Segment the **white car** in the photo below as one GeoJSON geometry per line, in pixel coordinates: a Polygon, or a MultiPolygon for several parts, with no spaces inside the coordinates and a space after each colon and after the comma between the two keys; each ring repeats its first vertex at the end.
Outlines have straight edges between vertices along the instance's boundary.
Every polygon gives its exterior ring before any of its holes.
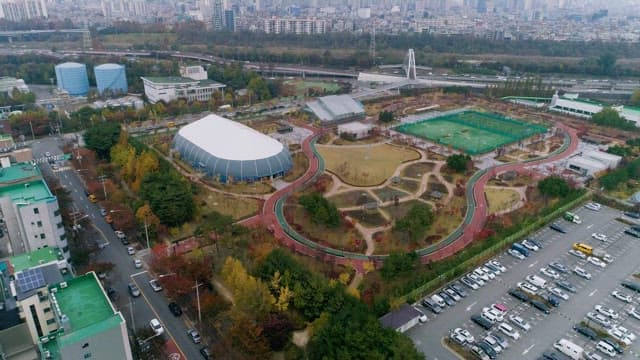
{"type": "Polygon", "coordinates": [[[485,281],[484,280],[473,273],[469,273],[471,274],[468,274],[469,278],[470,278],[474,281],[480,286],[484,286],[485,285],[485,281]]]}
{"type": "Polygon", "coordinates": [[[568,251],[568,253],[581,259],[586,259],[587,256],[583,253],[577,250],[573,249],[572,249],[568,251]]]}
{"type": "Polygon", "coordinates": [[[150,321],[150,326],[156,335],[160,335],[164,333],[164,329],[158,319],[154,318],[150,321]]]}
{"type": "Polygon", "coordinates": [[[549,289],[549,292],[554,295],[566,301],[567,300],[569,299],[569,295],[557,287],[552,287],[554,288],[549,289]]]}
{"type": "Polygon", "coordinates": [[[463,337],[467,343],[473,343],[475,340],[474,336],[467,330],[465,329],[459,328],[457,328],[453,330],[452,333],[457,334],[463,337]]]}
{"type": "Polygon", "coordinates": [[[448,295],[455,301],[457,302],[461,300],[461,298],[454,290],[449,288],[445,288],[443,291],[448,295]]]}
{"type": "Polygon", "coordinates": [[[635,309],[637,308],[633,307],[628,310],[628,314],[632,317],[638,320],[640,320],[640,311],[639,311],[635,309]]]}
{"type": "Polygon", "coordinates": [[[149,281],[149,283],[152,288],[155,292],[158,292],[164,289],[162,287],[160,284],[157,279],[153,279],[149,281]]]}
{"type": "Polygon", "coordinates": [[[612,327],[611,326],[611,321],[605,316],[601,314],[592,312],[588,312],[587,314],[587,318],[606,328],[612,327]]]}
{"type": "Polygon", "coordinates": [[[532,251],[539,251],[540,249],[537,245],[531,242],[527,239],[525,239],[522,241],[522,245],[526,247],[528,249],[532,251]]]}
{"type": "Polygon", "coordinates": [[[598,203],[592,202],[585,204],[585,208],[595,211],[599,211],[601,209],[601,205],[598,203]]]}
{"type": "Polygon", "coordinates": [[[629,295],[623,292],[617,290],[613,290],[611,294],[613,297],[617,299],[627,303],[631,303],[633,300],[633,298],[629,295]]]}
{"type": "Polygon", "coordinates": [[[492,260],[488,262],[490,263],[490,264],[499,269],[502,273],[506,272],[507,269],[499,262],[495,260],[492,260]]]}
{"type": "Polygon", "coordinates": [[[589,280],[592,278],[592,275],[584,269],[580,267],[576,266],[573,270],[573,273],[582,278],[589,280]]]}
{"type": "Polygon", "coordinates": [[[503,349],[495,338],[489,335],[488,335],[482,340],[491,347],[495,352],[497,354],[501,353],[503,350],[503,349]]]}
{"type": "Polygon", "coordinates": [[[130,247],[127,247],[127,252],[129,255],[133,255],[135,254],[135,250],[132,246],[128,246],[130,247]]]}
{"type": "Polygon", "coordinates": [[[484,266],[480,267],[480,270],[484,272],[489,278],[491,280],[495,279],[496,275],[492,270],[484,266]]]}
{"type": "Polygon", "coordinates": [[[559,273],[549,268],[545,267],[544,267],[540,269],[540,271],[541,273],[551,278],[555,279],[559,279],[560,277],[559,273]]]}
{"type": "Polygon", "coordinates": [[[613,327],[613,328],[607,330],[607,333],[615,339],[621,342],[626,345],[630,345],[632,341],[627,337],[626,337],[624,333],[617,329],[618,328],[613,327]]]}
{"type": "Polygon", "coordinates": [[[510,322],[514,324],[516,326],[526,331],[530,330],[531,326],[528,322],[521,317],[516,315],[510,315],[509,318],[510,322]]]}
{"type": "Polygon", "coordinates": [[[587,262],[592,264],[601,268],[605,268],[607,265],[605,262],[598,258],[596,257],[590,256],[587,258],[587,262]]]}
{"type": "Polygon", "coordinates": [[[509,249],[508,252],[510,255],[518,259],[522,260],[526,257],[518,251],[517,251],[513,249],[509,249]]]}
{"type": "Polygon", "coordinates": [[[530,284],[526,282],[519,282],[518,284],[517,282],[517,287],[526,292],[532,295],[537,295],[538,289],[537,287],[530,284]]]}
{"type": "Polygon", "coordinates": [[[635,341],[637,337],[635,334],[628,329],[622,326],[618,325],[617,325],[613,327],[617,329],[620,331],[625,334],[625,336],[629,338],[631,341],[635,341]]]}
{"type": "Polygon", "coordinates": [[[619,315],[616,311],[603,305],[597,305],[593,308],[598,312],[615,320],[618,319],[619,315]]]}
{"type": "Polygon", "coordinates": [[[489,275],[486,273],[480,268],[477,268],[473,270],[473,274],[478,277],[482,279],[483,281],[488,282],[490,279],[489,275]]]}
{"type": "Polygon", "coordinates": [[[601,233],[593,233],[592,236],[592,238],[603,242],[607,242],[607,240],[608,240],[606,235],[601,233]]]}
{"type": "Polygon", "coordinates": [[[419,322],[424,323],[428,321],[428,319],[427,315],[422,312],[419,308],[414,306],[414,309],[420,313],[421,315],[419,317],[419,322]]]}
{"type": "Polygon", "coordinates": [[[135,260],[134,258],[134,266],[137,270],[138,269],[142,268],[143,265],[141,260],[136,258],[135,260]]]}
{"type": "Polygon", "coordinates": [[[486,307],[482,309],[483,315],[488,315],[484,317],[495,319],[495,321],[496,321],[500,322],[504,320],[504,314],[500,311],[492,307],[486,307]]]}
{"type": "Polygon", "coordinates": [[[498,327],[499,330],[507,336],[513,339],[514,340],[518,340],[520,337],[520,333],[512,327],[506,323],[502,322],[498,327]]]}

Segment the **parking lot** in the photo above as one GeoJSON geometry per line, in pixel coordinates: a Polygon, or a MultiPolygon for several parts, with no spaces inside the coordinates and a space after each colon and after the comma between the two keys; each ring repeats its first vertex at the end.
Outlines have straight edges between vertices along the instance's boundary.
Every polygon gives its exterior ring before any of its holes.
{"type": "MultiPolygon", "coordinates": [[[[471,316],[482,312],[483,308],[495,303],[506,304],[505,323],[509,315],[519,315],[532,326],[528,332],[518,328],[521,337],[516,341],[500,333],[508,341],[510,346],[496,357],[504,359],[537,359],[546,351],[551,351],[553,343],[561,338],[567,339],[589,351],[593,351],[597,342],[575,332],[572,327],[582,321],[595,325],[585,317],[588,312],[594,312],[594,305],[603,305],[618,312],[620,317],[615,322],[640,336],[640,320],[630,317],[627,312],[631,307],[640,306],[640,297],[620,285],[622,280],[633,279],[632,274],[640,272],[640,240],[623,233],[628,226],[614,219],[623,215],[620,211],[605,207],[599,211],[580,208],[573,211],[583,219],[580,225],[561,220],[557,222],[568,232],[564,234],[545,227],[529,237],[542,244],[542,249],[521,260],[505,253],[495,258],[508,269],[478,290],[467,289],[470,295],[437,315],[423,308],[430,320],[424,324],[418,325],[407,332],[417,347],[430,359],[457,359],[455,355],[443,346],[443,339],[448,337],[451,330],[455,328],[467,329],[478,341],[483,339],[488,332],[470,320],[471,316]],[[559,281],[566,280],[576,288],[576,293],[564,291],[569,296],[568,300],[560,300],[559,307],[551,307],[550,314],[546,315],[526,302],[522,302],[506,293],[529,275],[534,274],[548,281],[547,289],[555,286],[555,280],[541,273],[540,269],[552,262],[560,262],[570,270],[566,273],[560,273],[559,281]],[[590,244],[593,248],[605,250],[614,260],[603,269],[567,252],[575,242],[590,244]],[[633,296],[633,301],[629,304],[610,296],[614,289],[633,296]],[[571,271],[577,265],[592,275],[590,281],[578,276],[571,271]],[[606,234],[606,243],[591,237],[594,232],[606,234]]],[[[635,340],[618,358],[631,358],[640,357],[640,340],[635,340]]],[[[540,290],[539,295],[546,295],[548,290],[540,290]]],[[[604,359],[608,357],[599,353],[604,359]]],[[[559,359],[566,358],[560,354],[559,359]]]]}

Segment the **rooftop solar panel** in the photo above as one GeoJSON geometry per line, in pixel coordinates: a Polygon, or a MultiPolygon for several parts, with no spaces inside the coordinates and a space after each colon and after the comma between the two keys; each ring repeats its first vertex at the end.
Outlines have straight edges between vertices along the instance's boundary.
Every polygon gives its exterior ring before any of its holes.
{"type": "Polygon", "coordinates": [[[28,269],[17,274],[17,281],[18,287],[21,292],[25,292],[45,286],[46,284],[43,273],[42,273],[41,269],[28,269]]]}

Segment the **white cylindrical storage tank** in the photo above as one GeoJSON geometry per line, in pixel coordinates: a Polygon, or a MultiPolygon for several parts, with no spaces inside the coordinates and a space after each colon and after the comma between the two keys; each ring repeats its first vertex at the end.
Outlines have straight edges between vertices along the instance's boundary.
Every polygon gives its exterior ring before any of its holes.
{"type": "Polygon", "coordinates": [[[55,66],[55,70],[57,83],[57,87],[65,90],[72,96],[85,96],[88,94],[89,86],[88,78],[85,64],[83,64],[72,62],[67,62],[55,66]]]}
{"type": "Polygon", "coordinates": [[[110,64],[104,64],[94,67],[94,70],[98,91],[101,95],[107,90],[115,94],[120,93],[127,93],[128,89],[125,68],[123,65],[108,63],[110,64]]]}

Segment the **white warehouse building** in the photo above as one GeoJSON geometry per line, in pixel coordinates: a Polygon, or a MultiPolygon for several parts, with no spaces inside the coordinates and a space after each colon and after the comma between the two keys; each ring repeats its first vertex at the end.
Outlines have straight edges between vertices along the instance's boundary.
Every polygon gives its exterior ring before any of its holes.
{"type": "MultiPolygon", "coordinates": [[[[607,105],[591,101],[579,99],[577,95],[568,95],[564,97],[560,97],[556,93],[552,98],[549,108],[550,110],[576,116],[590,119],[595,114],[603,110],[607,105]]],[[[620,106],[611,106],[611,108],[617,111],[621,116],[627,120],[634,122],[636,126],[640,127],[640,110],[628,107],[620,106]]]]}
{"type": "Polygon", "coordinates": [[[568,159],[566,166],[566,168],[585,176],[592,176],[603,171],[616,168],[619,164],[622,158],[619,156],[599,151],[595,151],[589,150],[568,159]]]}

